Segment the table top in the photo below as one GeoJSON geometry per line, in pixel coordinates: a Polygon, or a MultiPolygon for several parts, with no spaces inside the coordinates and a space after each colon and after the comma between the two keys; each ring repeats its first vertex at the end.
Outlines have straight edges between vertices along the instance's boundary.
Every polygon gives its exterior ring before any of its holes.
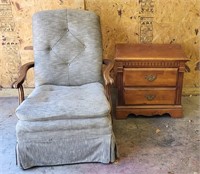
{"type": "Polygon", "coordinates": [[[187,61],[188,60],[180,44],[143,44],[123,43],[119,43],[121,44],[116,44],[116,49],[115,60],[122,60],[120,61],[127,60],[136,59],[140,60],[145,59],[151,59],[155,60],[159,59],[168,60],[174,60],[174,59],[187,61]]]}

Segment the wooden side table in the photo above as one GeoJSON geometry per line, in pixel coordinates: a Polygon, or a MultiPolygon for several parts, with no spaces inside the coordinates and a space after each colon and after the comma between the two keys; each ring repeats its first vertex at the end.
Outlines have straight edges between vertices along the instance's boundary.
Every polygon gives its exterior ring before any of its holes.
{"type": "Polygon", "coordinates": [[[160,115],[168,113],[175,118],[183,116],[181,101],[183,78],[184,73],[185,69],[185,64],[188,60],[185,55],[180,45],[176,44],[116,44],[115,68],[117,91],[116,119],[126,118],[130,114],[150,116],[156,115],[160,115]]]}

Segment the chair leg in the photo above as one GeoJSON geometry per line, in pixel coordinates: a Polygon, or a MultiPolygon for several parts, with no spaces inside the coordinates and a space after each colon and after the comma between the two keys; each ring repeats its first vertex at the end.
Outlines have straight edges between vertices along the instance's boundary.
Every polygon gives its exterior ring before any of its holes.
{"type": "Polygon", "coordinates": [[[21,104],[24,100],[24,90],[22,85],[18,88],[19,100],[19,104],[21,104]]]}

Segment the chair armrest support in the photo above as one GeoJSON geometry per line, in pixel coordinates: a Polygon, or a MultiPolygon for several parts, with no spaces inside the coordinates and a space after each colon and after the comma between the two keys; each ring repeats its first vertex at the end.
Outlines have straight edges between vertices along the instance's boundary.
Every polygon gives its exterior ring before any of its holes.
{"type": "Polygon", "coordinates": [[[22,85],[24,82],[26,78],[27,72],[30,68],[34,67],[34,62],[31,62],[27,63],[22,66],[21,67],[19,73],[19,78],[14,82],[13,82],[11,87],[17,89],[18,89],[19,99],[19,104],[23,102],[24,98],[24,92],[23,85],[22,85]]]}
{"type": "Polygon", "coordinates": [[[12,83],[12,88],[13,88],[17,89],[21,87],[24,82],[26,78],[27,72],[30,68],[34,67],[34,62],[31,62],[27,63],[22,66],[21,67],[19,73],[19,77],[16,81],[12,83]]]}
{"type": "Polygon", "coordinates": [[[104,68],[103,66],[103,71],[104,85],[106,96],[110,104],[111,108],[111,113],[112,111],[112,103],[111,92],[110,87],[114,82],[113,78],[111,76],[111,72],[114,66],[114,61],[111,59],[104,59],[103,62],[104,68]]]}
{"type": "Polygon", "coordinates": [[[106,66],[103,70],[103,74],[104,80],[106,87],[107,85],[111,85],[115,82],[114,81],[110,74],[111,74],[111,72],[114,66],[114,60],[108,59],[104,59],[103,62],[104,66],[105,64],[106,66]]]}

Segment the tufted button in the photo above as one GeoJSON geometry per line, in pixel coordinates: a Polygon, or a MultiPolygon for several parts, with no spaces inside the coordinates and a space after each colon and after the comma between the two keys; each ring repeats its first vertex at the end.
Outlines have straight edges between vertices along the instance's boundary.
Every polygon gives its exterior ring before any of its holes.
{"type": "Polygon", "coordinates": [[[53,49],[50,47],[51,46],[47,47],[47,51],[51,51],[53,49]]]}
{"type": "Polygon", "coordinates": [[[62,62],[62,65],[67,66],[69,66],[69,63],[67,62],[62,62]]]}
{"type": "Polygon", "coordinates": [[[67,28],[62,29],[67,32],[70,30],[67,28]]]}

